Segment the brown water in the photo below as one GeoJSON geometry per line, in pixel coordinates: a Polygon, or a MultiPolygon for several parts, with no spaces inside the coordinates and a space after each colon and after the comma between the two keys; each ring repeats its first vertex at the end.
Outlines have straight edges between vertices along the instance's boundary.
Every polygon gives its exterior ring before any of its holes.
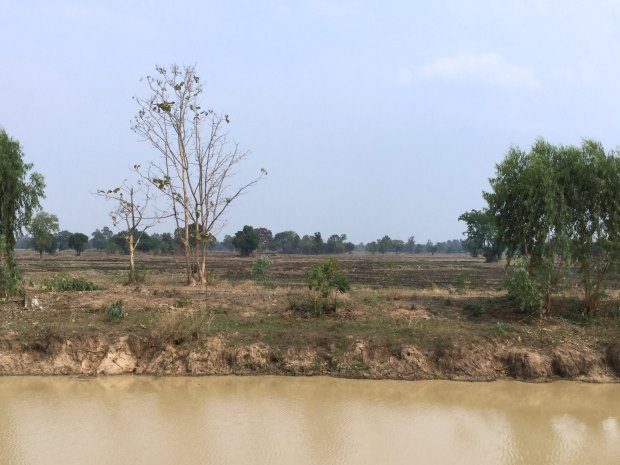
{"type": "Polygon", "coordinates": [[[620,465],[620,385],[590,385],[563,382],[539,385],[510,382],[487,383],[363,381],[322,378],[238,377],[212,378],[175,378],[115,377],[84,380],[72,378],[31,377],[0,377],[0,464],[341,464],[460,464],[539,464],[620,465]]]}

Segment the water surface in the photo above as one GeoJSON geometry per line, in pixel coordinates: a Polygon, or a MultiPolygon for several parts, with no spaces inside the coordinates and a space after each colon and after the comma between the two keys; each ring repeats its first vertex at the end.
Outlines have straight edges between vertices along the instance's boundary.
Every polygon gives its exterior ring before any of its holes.
{"type": "Polygon", "coordinates": [[[464,383],[440,381],[418,382],[345,380],[326,378],[241,377],[171,378],[121,377],[82,379],[61,377],[0,377],[0,464],[312,464],[460,464],[531,464],[620,465],[620,385],[593,385],[576,383],[528,384],[516,382],[464,383]]]}

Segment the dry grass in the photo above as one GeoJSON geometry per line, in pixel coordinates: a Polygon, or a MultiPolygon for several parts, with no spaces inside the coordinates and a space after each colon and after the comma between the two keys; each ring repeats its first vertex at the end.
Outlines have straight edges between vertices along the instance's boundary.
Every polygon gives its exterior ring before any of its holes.
{"type": "Polygon", "coordinates": [[[579,318],[574,306],[573,288],[559,302],[556,317],[542,321],[519,314],[506,301],[501,286],[504,274],[502,264],[488,264],[466,257],[443,257],[347,255],[338,258],[352,285],[350,293],[341,297],[344,306],[334,314],[315,319],[297,314],[291,308],[308,297],[303,278],[303,271],[322,257],[290,256],[273,257],[275,286],[265,286],[250,280],[252,259],[223,254],[211,254],[207,263],[215,278],[207,288],[184,286],[181,258],[175,257],[139,256],[139,262],[148,267],[146,283],[135,286],[126,286],[126,257],[87,252],[80,257],[67,253],[41,258],[31,253],[18,254],[29,293],[36,294],[43,306],[44,311],[24,311],[17,301],[1,303],[0,335],[18,335],[29,338],[95,333],[130,333],[176,344],[199,344],[209,335],[225,333],[229,341],[264,342],[284,351],[289,347],[324,346],[348,348],[361,339],[378,346],[397,348],[408,344],[433,353],[461,346],[474,346],[480,341],[496,341],[538,348],[550,347],[567,340],[593,347],[620,341],[620,319],[617,315],[619,289],[610,289],[606,315],[594,318],[579,318]],[[63,273],[87,278],[107,290],[90,292],[51,292],[41,289],[42,280],[55,273],[63,273]],[[118,323],[111,323],[104,318],[104,307],[121,299],[128,316],[118,323]]]}

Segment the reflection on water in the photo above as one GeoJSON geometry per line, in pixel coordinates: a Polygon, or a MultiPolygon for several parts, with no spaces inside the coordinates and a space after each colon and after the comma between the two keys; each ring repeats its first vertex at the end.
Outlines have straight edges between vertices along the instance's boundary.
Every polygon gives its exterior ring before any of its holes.
{"type": "Polygon", "coordinates": [[[251,377],[191,378],[112,377],[83,380],[72,378],[0,377],[0,464],[6,464],[277,464],[529,464],[620,465],[620,385],[591,385],[562,382],[540,385],[511,382],[486,383],[365,381],[318,378],[251,377]]]}

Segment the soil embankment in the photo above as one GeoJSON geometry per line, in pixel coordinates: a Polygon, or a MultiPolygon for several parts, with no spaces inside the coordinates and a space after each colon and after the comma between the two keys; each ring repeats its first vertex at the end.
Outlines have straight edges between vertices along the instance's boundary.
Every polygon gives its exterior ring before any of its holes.
{"type": "MultiPolygon", "coordinates": [[[[482,260],[459,256],[430,257],[350,255],[338,258],[352,286],[348,294],[339,296],[340,304],[335,312],[317,315],[308,310],[309,294],[303,272],[322,257],[298,256],[273,257],[272,283],[262,285],[252,280],[251,268],[253,259],[217,254],[208,257],[213,279],[204,289],[182,286],[184,274],[179,257],[138,256],[148,271],[144,284],[126,286],[126,257],[86,252],[80,257],[64,252],[51,257],[25,252],[18,254],[26,285],[26,298],[0,301],[0,375],[72,375],[91,376],[129,373],[151,375],[321,375],[356,378],[391,379],[448,379],[478,381],[512,379],[539,381],[566,379],[593,382],[617,382],[620,378],[620,289],[606,288],[607,297],[597,314],[583,314],[579,305],[579,283],[568,283],[566,292],[554,299],[554,314],[544,319],[519,312],[507,299],[501,285],[505,272],[501,264],[485,264],[482,260]],[[60,291],[47,282],[74,276],[94,282],[97,289],[60,291]],[[116,305],[120,313],[112,319],[107,310],[116,305]]],[[[620,283],[620,276],[609,283],[620,283]]]]}
{"type": "Polygon", "coordinates": [[[522,347],[491,343],[469,347],[450,346],[437,348],[431,352],[420,350],[414,345],[396,347],[378,346],[363,340],[352,341],[350,350],[342,351],[336,343],[325,347],[297,346],[283,351],[263,343],[244,345],[230,345],[224,336],[212,336],[198,344],[189,345],[157,341],[131,334],[115,335],[72,336],[62,339],[54,337],[33,341],[25,341],[17,337],[5,336],[0,340],[0,375],[80,375],[85,376],[131,374],[165,376],[230,375],[321,375],[358,378],[417,380],[428,379],[448,379],[470,381],[486,381],[509,378],[532,381],[547,381],[565,379],[592,382],[616,382],[620,373],[620,345],[609,345],[605,351],[574,347],[569,344],[558,346],[548,352],[541,352],[522,347]]]}

